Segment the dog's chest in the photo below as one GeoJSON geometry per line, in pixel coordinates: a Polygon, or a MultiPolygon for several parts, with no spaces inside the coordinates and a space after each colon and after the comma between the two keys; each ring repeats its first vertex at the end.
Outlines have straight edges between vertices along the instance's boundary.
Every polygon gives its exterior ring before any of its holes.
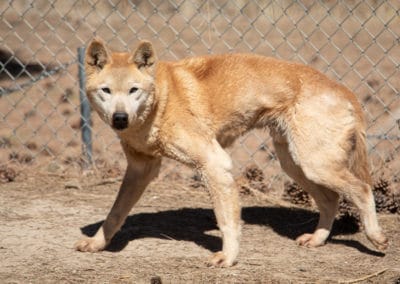
{"type": "Polygon", "coordinates": [[[154,156],[158,157],[162,155],[162,147],[161,142],[159,136],[159,129],[155,127],[151,127],[148,131],[130,131],[126,133],[119,135],[121,140],[121,144],[125,145],[132,149],[136,151],[147,155],[154,156]]]}

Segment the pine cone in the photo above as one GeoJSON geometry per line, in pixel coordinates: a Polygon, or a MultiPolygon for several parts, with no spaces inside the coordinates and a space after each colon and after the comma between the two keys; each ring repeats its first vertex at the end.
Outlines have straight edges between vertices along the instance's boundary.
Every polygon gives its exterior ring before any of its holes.
{"type": "Polygon", "coordinates": [[[262,182],[264,179],[264,175],[261,169],[260,170],[257,166],[253,165],[254,166],[250,166],[245,169],[245,177],[250,181],[262,182]]]}
{"type": "Polygon", "coordinates": [[[285,185],[283,198],[288,201],[289,201],[294,204],[305,206],[310,206],[311,202],[309,194],[302,189],[298,184],[294,183],[287,183],[285,185]]]}

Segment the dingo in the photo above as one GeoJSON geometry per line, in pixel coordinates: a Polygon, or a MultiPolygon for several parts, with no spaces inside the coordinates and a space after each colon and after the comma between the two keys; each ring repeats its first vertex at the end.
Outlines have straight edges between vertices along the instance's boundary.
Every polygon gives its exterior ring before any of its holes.
{"type": "Polygon", "coordinates": [[[223,249],[211,257],[210,261],[213,265],[225,267],[233,265],[238,254],[241,225],[241,212],[238,193],[231,172],[233,163],[223,148],[232,144],[237,137],[254,128],[269,127],[282,169],[313,197],[320,211],[320,218],[315,233],[300,235],[296,241],[301,246],[314,247],[323,245],[328,237],[338,206],[339,194],[343,194],[358,207],[368,239],[379,249],[386,249],[388,241],[378,225],[368,166],[365,137],[365,126],[361,106],[352,92],[313,69],[303,65],[256,55],[242,54],[215,55],[190,58],[175,62],[157,61],[151,42],[142,41],[133,53],[111,53],[101,40],[94,39],[87,48],[86,56],[87,90],[89,100],[104,122],[111,126],[119,136],[128,164],[124,178],[115,202],[105,221],[94,237],[86,237],[76,243],[76,250],[94,252],[104,249],[118,230],[150,181],[158,175],[162,157],[169,157],[193,168],[199,172],[211,195],[217,222],[223,238],[223,249]]]}

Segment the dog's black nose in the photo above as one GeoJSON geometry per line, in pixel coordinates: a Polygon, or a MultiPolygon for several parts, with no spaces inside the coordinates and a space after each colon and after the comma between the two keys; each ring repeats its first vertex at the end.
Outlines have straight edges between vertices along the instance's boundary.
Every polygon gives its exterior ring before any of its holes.
{"type": "Polygon", "coordinates": [[[128,114],[124,112],[116,112],[113,114],[112,121],[112,125],[115,129],[120,130],[127,128],[128,124],[128,114]]]}

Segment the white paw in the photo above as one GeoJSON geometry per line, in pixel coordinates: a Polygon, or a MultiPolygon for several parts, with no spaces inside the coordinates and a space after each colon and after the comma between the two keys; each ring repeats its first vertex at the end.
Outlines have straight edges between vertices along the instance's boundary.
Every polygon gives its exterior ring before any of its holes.
{"type": "Polygon", "coordinates": [[[296,239],[296,244],[300,246],[308,247],[309,248],[321,246],[325,244],[325,240],[320,240],[315,234],[311,234],[307,233],[300,236],[296,239]]]}
{"type": "Polygon", "coordinates": [[[74,247],[77,251],[86,252],[96,252],[100,251],[104,249],[106,244],[105,243],[94,238],[86,237],[87,238],[82,238],[82,239],[75,243],[74,247]]]}
{"type": "Polygon", "coordinates": [[[368,238],[371,242],[377,249],[381,251],[386,250],[389,244],[389,242],[387,238],[383,235],[384,234],[380,232],[372,235],[367,235],[368,238]]]}
{"type": "Polygon", "coordinates": [[[209,264],[212,266],[219,267],[229,267],[235,264],[234,259],[231,259],[226,256],[222,251],[218,251],[220,252],[217,252],[212,255],[209,260],[209,264]]]}

